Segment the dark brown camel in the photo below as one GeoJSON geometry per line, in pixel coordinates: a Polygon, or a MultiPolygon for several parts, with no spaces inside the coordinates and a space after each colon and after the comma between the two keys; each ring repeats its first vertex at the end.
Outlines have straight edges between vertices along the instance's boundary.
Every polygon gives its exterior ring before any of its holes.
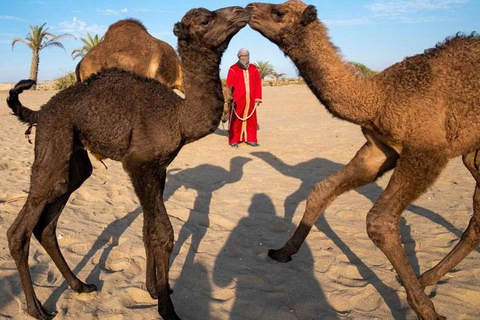
{"type": "Polygon", "coordinates": [[[97,290],[95,285],[84,283],[73,274],[60,252],[55,233],[58,218],[69,197],[93,172],[85,147],[105,157],[122,162],[124,168],[128,173],[144,210],[144,225],[143,234],[146,251],[146,288],[153,297],[158,298],[158,310],[163,319],[178,319],[171,300],[168,280],[169,260],[173,245],[173,230],[163,202],[166,168],[173,160],[184,145],[195,141],[215,131],[219,124],[223,108],[222,86],[219,74],[221,57],[231,38],[248,23],[250,15],[238,6],[211,11],[202,8],[190,10],[174,28],[185,77],[186,98],[182,99],[166,86],[154,80],[116,69],[110,69],[92,77],[84,83],[79,83],[58,93],[37,112],[22,106],[17,95],[34,83],[29,80],[21,81],[10,93],[7,103],[21,121],[28,123],[38,123],[35,141],[35,158],[32,168],[31,184],[27,201],[7,233],[10,252],[16,263],[26,297],[28,313],[37,319],[47,319],[54,316],[45,310],[35,295],[28,267],[29,244],[32,232],[53,260],[72,289],[77,292],[89,292],[97,290]]]}
{"type": "Polygon", "coordinates": [[[330,41],[326,28],[317,18],[315,6],[307,5],[298,0],[292,0],[281,4],[252,3],[247,6],[247,11],[252,12],[251,27],[279,46],[282,51],[290,57],[313,92],[322,103],[334,116],[360,125],[367,142],[344,169],[317,184],[308,197],[304,215],[295,233],[280,250],[270,250],[269,256],[280,262],[287,262],[299,249],[314,223],[336,197],[345,192],[372,182],[388,170],[395,169],[386,189],[367,215],[367,233],[374,243],[387,257],[399,275],[406,290],[408,302],[420,319],[444,319],[435,310],[433,304],[424,292],[425,287],[434,284],[458,263],[480,243],[480,158],[477,154],[480,146],[480,38],[476,35],[466,36],[458,35],[421,54],[409,58],[368,79],[359,75],[343,61],[330,41]],[[460,155],[477,183],[473,200],[474,213],[468,228],[455,248],[436,266],[425,273],[418,279],[408,261],[401,244],[398,229],[399,218],[406,207],[432,185],[446,165],[449,159],[460,155]]]}
{"type": "Polygon", "coordinates": [[[139,21],[132,19],[124,19],[113,24],[108,28],[103,41],[89,51],[78,64],[76,68],[76,75],[77,81],[83,81],[93,74],[107,68],[118,68],[136,73],[136,74],[157,80],[172,89],[177,89],[184,93],[181,64],[176,52],[169,44],[150,35],[144,25],[139,21]]]}

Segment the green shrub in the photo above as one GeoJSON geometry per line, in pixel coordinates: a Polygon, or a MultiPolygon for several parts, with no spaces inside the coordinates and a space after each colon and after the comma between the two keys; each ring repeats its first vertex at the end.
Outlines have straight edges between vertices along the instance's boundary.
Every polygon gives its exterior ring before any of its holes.
{"type": "Polygon", "coordinates": [[[367,77],[369,77],[374,75],[378,73],[378,72],[371,69],[364,65],[364,64],[356,62],[350,62],[360,73],[367,77]]]}
{"type": "Polygon", "coordinates": [[[62,90],[76,83],[76,77],[74,72],[70,73],[69,73],[55,80],[54,87],[54,89],[58,90],[62,90]]]}

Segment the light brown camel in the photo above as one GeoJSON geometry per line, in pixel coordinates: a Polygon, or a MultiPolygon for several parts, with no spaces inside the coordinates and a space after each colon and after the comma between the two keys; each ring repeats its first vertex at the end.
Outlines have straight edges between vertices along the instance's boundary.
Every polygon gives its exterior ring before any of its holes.
{"type": "Polygon", "coordinates": [[[271,250],[268,255],[276,260],[287,263],[298,250],[317,219],[337,196],[349,190],[371,183],[388,170],[396,168],[386,189],[367,215],[367,231],[370,238],[385,254],[399,275],[406,290],[408,302],[420,319],[442,319],[425,293],[424,288],[435,283],[458,263],[480,243],[480,158],[477,154],[480,147],[480,38],[476,35],[466,36],[458,35],[421,54],[405,59],[371,78],[362,77],[343,61],[330,41],[326,28],[318,19],[315,7],[296,0],[278,4],[249,3],[246,10],[252,13],[251,27],[279,46],[282,51],[290,57],[313,92],[322,103],[334,116],[360,125],[367,141],[345,168],[317,184],[308,197],[304,215],[295,233],[280,250],[271,250]],[[403,250],[399,235],[398,224],[400,216],[406,207],[430,187],[445,167],[449,159],[460,155],[477,183],[473,200],[474,213],[468,228],[455,248],[436,266],[417,279],[403,250]]]}
{"type": "Polygon", "coordinates": [[[176,89],[184,93],[182,75],[182,71],[179,59],[175,50],[169,44],[150,35],[142,23],[133,19],[124,19],[113,24],[108,28],[103,41],[89,51],[78,64],[76,68],[76,75],[77,81],[83,81],[93,74],[107,68],[118,68],[136,73],[136,74],[157,80],[172,89],[176,89]]]}
{"type": "Polygon", "coordinates": [[[222,122],[227,122],[229,118],[229,113],[231,112],[233,105],[234,100],[233,99],[233,90],[232,92],[233,87],[229,88],[226,84],[223,84],[222,89],[224,100],[224,108],[222,118],[222,122]]]}
{"type": "Polygon", "coordinates": [[[167,167],[185,144],[193,142],[215,131],[219,124],[223,109],[222,85],[219,74],[221,58],[232,37],[249,22],[250,15],[238,6],[212,11],[203,8],[190,10],[174,28],[184,73],[187,77],[184,82],[186,96],[183,100],[170,89],[157,81],[117,69],[109,69],[58,93],[38,111],[33,111],[23,106],[17,98],[20,93],[34,84],[31,80],[20,81],[10,92],[7,103],[20,120],[27,123],[38,123],[35,141],[35,153],[29,194],[25,204],[7,233],[10,252],[16,263],[26,298],[28,313],[37,319],[47,319],[54,316],[45,310],[35,295],[28,267],[29,243],[33,233],[57,266],[71,288],[77,292],[89,292],[97,290],[95,284],[85,284],[75,276],[67,264],[59,249],[55,233],[58,218],[69,197],[93,172],[85,147],[89,147],[93,152],[121,162],[129,175],[144,212],[143,238],[146,250],[146,288],[153,297],[158,298],[158,311],[164,320],[178,319],[171,300],[168,280],[169,260],[173,246],[173,230],[164,205],[163,196],[167,167]]]}

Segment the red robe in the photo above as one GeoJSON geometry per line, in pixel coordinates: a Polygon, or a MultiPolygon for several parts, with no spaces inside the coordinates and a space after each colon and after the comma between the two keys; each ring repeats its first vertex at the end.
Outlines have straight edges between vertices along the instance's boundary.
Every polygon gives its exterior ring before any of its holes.
{"type": "Polygon", "coordinates": [[[255,105],[255,100],[262,100],[262,86],[259,71],[255,65],[250,64],[247,70],[241,68],[238,64],[234,64],[229,69],[226,82],[229,87],[233,87],[233,95],[235,112],[232,111],[230,115],[229,142],[230,144],[242,142],[253,142],[257,143],[257,120],[256,109],[252,115],[255,105]],[[251,117],[244,121],[240,120],[239,117],[244,119],[251,115],[251,117]]]}

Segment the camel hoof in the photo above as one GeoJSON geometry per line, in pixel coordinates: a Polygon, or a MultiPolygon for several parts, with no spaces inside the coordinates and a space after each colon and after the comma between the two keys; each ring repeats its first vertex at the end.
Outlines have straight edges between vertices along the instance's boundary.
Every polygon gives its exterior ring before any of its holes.
{"type": "Polygon", "coordinates": [[[164,316],[159,312],[160,315],[163,320],[181,320],[179,316],[178,316],[173,308],[172,308],[171,312],[169,312],[164,316]]]}
{"type": "Polygon", "coordinates": [[[99,290],[95,284],[88,284],[82,283],[79,286],[71,289],[78,293],[89,293],[94,292],[99,290]]]}
{"type": "Polygon", "coordinates": [[[98,291],[98,289],[96,285],[94,284],[86,284],[82,292],[83,293],[89,293],[98,291]]]}
{"type": "Polygon", "coordinates": [[[284,263],[288,262],[292,260],[291,255],[287,255],[286,257],[281,253],[282,249],[274,250],[275,249],[270,249],[268,252],[268,256],[272,259],[282,263],[284,263]]]}
{"type": "Polygon", "coordinates": [[[44,308],[41,306],[38,308],[33,309],[35,310],[28,310],[28,313],[33,317],[37,319],[43,320],[47,320],[52,319],[57,315],[57,312],[49,312],[44,308]]]}
{"type": "MultiPolygon", "coordinates": [[[[156,292],[149,292],[150,296],[154,299],[158,299],[158,293],[156,292]]],[[[171,289],[169,289],[169,293],[170,295],[173,294],[174,291],[171,289]]]]}

